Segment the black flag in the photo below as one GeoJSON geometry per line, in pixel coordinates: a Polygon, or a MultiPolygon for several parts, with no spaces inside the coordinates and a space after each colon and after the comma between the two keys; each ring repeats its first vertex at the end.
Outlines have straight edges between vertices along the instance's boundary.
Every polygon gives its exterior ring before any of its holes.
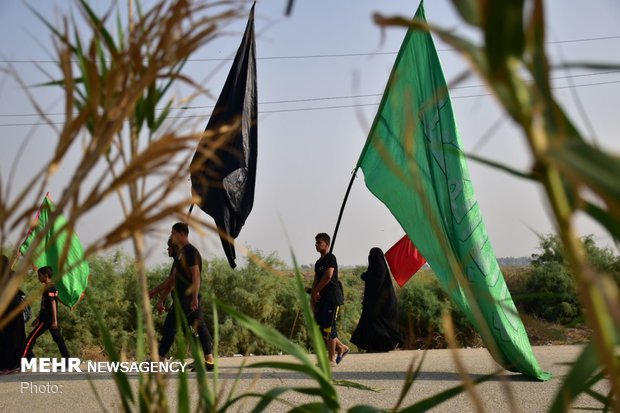
{"type": "Polygon", "coordinates": [[[254,5],[252,7],[244,35],[225,83],[190,166],[192,193],[200,197],[200,208],[213,217],[218,228],[225,253],[232,268],[236,267],[234,242],[253,207],[257,160],[257,106],[256,59],[254,29],[254,5]]]}

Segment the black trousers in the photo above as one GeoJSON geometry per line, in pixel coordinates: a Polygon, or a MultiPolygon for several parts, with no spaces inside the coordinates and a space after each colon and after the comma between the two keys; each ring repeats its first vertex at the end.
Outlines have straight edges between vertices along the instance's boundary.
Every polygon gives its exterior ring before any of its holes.
{"type": "Polygon", "coordinates": [[[29,360],[35,357],[35,356],[32,350],[38,337],[39,337],[48,330],[49,330],[63,358],[69,358],[70,356],[63,338],[60,331],[60,328],[51,328],[51,322],[40,322],[26,339],[26,344],[23,352],[22,353],[22,358],[26,358],[29,360]]]}
{"type": "MultiPolygon", "coordinates": [[[[200,343],[205,356],[213,352],[212,342],[213,340],[209,330],[206,325],[203,318],[201,303],[201,297],[199,294],[199,303],[197,311],[190,311],[191,298],[187,297],[180,298],[179,301],[182,312],[181,317],[185,317],[187,321],[187,325],[192,327],[198,334],[200,343]]],[[[175,336],[177,329],[176,308],[173,302],[173,306],[169,309],[163,325],[163,330],[158,353],[161,358],[165,357],[174,343],[175,336]]],[[[192,333],[184,329],[183,333],[187,337],[193,337],[192,333]]],[[[181,324],[185,327],[185,322],[181,324]]]]}

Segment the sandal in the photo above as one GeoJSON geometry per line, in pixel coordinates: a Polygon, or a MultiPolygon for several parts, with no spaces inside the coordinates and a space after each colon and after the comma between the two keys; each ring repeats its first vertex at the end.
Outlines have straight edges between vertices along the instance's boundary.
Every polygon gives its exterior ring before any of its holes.
{"type": "Polygon", "coordinates": [[[336,364],[339,364],[350,351],[350,350],[348,347],[343,353],[338,355],[336,359],[336,364]]]}

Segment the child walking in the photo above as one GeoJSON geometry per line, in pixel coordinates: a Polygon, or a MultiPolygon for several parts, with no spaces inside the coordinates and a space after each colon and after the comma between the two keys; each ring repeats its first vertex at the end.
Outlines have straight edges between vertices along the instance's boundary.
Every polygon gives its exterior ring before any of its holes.
{"type": "Polygon", "coordinates": [[[38,269],[38,276],[39,280],[44,286],[39,316],[33,322],[34,329],[29,335],[26,340],[26,345],[21,358],[31,359],[35,357],[32,350],[38,337],[42,335],[45,331],[49,330],[63,358],[68,359],[70,356],[58,326],[58,319],[57,302],[58,292],[52,281],[53,271],[50,266],[45,266],[38,269]]]}

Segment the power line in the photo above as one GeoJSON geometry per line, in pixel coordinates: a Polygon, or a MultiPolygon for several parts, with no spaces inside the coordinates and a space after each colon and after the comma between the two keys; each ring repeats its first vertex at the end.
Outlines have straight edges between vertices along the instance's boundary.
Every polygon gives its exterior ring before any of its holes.
{"type": "MultiPolygon", "coordinates": [[[[328,110],[372,106],[378,106],[380,103],[367,103],[363,104],[339,105],[302,108],[279,109],[269,110],[262,110],[258,112],[261,114],[313,111],[320,110],[328,110]]],[[[64,122],[33,122],[29,123],[20,123],[0,124],[0,127],[36,126],[51,125],[62,125],[64,122]]],[[[563,86],[553,87],[550,89],[564,89],[584,87],[601,85],[616,84],[620,83],[620,79],[619,81],[600,82],[571,86],[563,86]]],[[[462,96],[451,96],[452,100],[492,96],[491,92],[490,93],[479,94],[462,96]]],[[[169,116],[168,119],[183,119],[205,117],[210,116],[210,114],[202,114],[198,115],[187,115],[169,116]]]]}
{"type": "MultiPolygon", "coordinates": [[[[279,60],[302,59],[332,58],[351,57],[375,56],[384,55],[394,55],[399,52],[395,51],[393,52],[372,52],[350,53],[328,54],[299,55],[285,56],[273,56],[257,57],[257,60],[279,60]]],[[[587,38],[565,40],[553,41],[546,41],[545,44],[564,44],[605,40],[620,39],[620,35],[616,36],[610,36],[587,38]]],[[[42,60],[8,59],[6,60],[0,60],[0,63],[17,64],[25,64],[29,63],[44,64],[58,64],[58,60],[42,60]]],[[[191,62],[211,62],[232,61],[234,58],[193,58],[186,61],[191,62]]],[[[452,52],[457,50],[454,48],[439,48],[437,52],[452,52]]],[[[73,60],[74,64],[79,61],[73,60]]]]}
{"type": "MultiPolygon", "coordinates": [[[[258,102],[261,105],[292,103],[309,102],[331,100],[352,99],[372,97],[378,97],[383,94],[378,93],[373,94],[366,94],[339,96],[333,96],[310,98],[305,98],[282,100],[258,102]]],[[[0,117],[21,117],[44,116],[64,116],[66,112],[51,112],[49,113],[28,113],[6,114],[0,114],[0,117]]],[[[595,72],[564,76],[551,77],[552,80],[595,76],[599,75],[616,74],[620,73],[620,71],[608,71],[604,72],[595,72]]],[[[170,110],[188,110],[212,108],[215,105],[198,105],[196,106],[189,106],[171,107],[170,110]]],[[[467,85],[450,87],[449,90],[456,90],[485,87],[485,85],[479,84],[477,85],[467,85]]],[[[603,84],[610,83],[616,83],[615,80],[610,82],[605,82],[577,85],[577,87],[603,84]]],[[[464,97],[472,97],[487,96],[490,94],[483,94],[479,95],[469,95],[464,97]]],[[[556,89],[566,88],[558,86],[556,89]]],[[[452,97],[455,98],[463,98],[461,97],[452,97]]],[[[156,110],[163,110],[159,108],[156,110]]],[[[267,113],[274,113],[272,111],[267,113]]]]}

